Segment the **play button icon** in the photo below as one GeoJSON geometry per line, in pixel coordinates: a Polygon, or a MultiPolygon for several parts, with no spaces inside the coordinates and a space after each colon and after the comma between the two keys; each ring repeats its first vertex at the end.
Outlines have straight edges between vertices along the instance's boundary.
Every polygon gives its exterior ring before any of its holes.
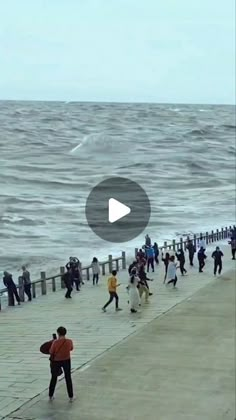
{"type": "Polygon", "coordinates": [[[104,240],[115,243],[120,243],[130,241],[141,234],[148,224],[151,212],[150,201],[144,189],[137,183],[127,178],[119,177],[111,177],[94,186],[87,199],[85,211],[88,224],[95,234],[104,240]]]}
{"type": "Polygon", "coordinates": [[[131,210],[129,207],[123,204],[117,200],[113,198],[109,199],[108,215],[108,219],[110,223],[113,223],[119,220],[129,214],[130,214],[131,210]]]}

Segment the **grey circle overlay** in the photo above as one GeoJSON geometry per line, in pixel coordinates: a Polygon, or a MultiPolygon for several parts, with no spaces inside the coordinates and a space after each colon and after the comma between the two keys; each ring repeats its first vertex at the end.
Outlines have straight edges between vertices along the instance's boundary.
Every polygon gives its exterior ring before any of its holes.
{"type": "Polygon", "coordinates": [[[148,224],[151,213],[151,207],[149,199],[143,188],[137,183],[127,178],[119,177],[111,177],[101,182],[94,187],[87,198],[86,207],[85,211],[88,225],[97,236],[106,241],[113,243],[120,243],[129,241],[135,238],[141,234],[148,224]],[[111,224],[108,219],[108,202],[112,198],[131,208],[130,214],[111,224]]]}

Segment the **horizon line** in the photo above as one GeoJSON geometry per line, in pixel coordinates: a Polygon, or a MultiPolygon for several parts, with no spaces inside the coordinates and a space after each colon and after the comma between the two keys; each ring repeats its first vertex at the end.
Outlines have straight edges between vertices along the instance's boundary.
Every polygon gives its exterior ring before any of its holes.
{"type": "Polygon", "coordinates": [[[213,106],[235,106],[236,104],[236,103],[214,103],[188,102],[190,103],[184,102],[164,102],[142,101],[120,101],[88,100],[65,100],[59,99],[61,100],[45,99],[1,99],[0,97],[0,102],[45,102],[62,103],[67,104],[74,103],[78,103],[83,104],[81,103],[100,104],[134,104],[132,105],[141,104],[164,105],[180,105],[213,106]]]}

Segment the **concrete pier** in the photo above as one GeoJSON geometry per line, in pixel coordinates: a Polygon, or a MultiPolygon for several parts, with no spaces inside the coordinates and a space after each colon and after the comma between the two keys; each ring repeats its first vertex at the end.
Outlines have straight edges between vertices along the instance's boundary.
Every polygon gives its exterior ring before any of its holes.
{"type": "Polygon", "coordinates": [[[1,337],[0,350],[0,418],[13,419],[52,419],[61,420],[67,418],[74,420],[140,420],[146,418],[150,420],[235,420],[235,374],[234,365],[235,349],[234,345],[235,311],[235,281],[234,262],[230,260],[229,246],[225,246],[224,274],[216,279],[212,274],[212,262],[210,257],[204,274],[198,274],[197,268],[190,269],[186,263],[189,276],[180,277],[177,291],[163,285],[163,269],[158,268],[150,287],[154,293],[148,305],[144,305],[140,314],[129,315],[126,290],[127,278],[126,272],[120,272],[121,287],[120,292],[121,305],[124,310],[120,313],[115,313],[112,305],[105,315],[99,310],[107,298],[105,278],[99,287],[93,287],[89,282],[80,294],[74,294],[72,301],[65,300],[62,293],[53,294],[47,297],[43,296],[33,303],[1,313],[0,320],[1,337]],[[70,337],[74,339],[75,349],[73,356],[73,378],[77,400],[72,404],[68,404],[64,381],[58,384],[55,402],[47,403],[47,389],[49,378],[48,358],[39,353],[39,347],[42,342],[47,340],[59,324],[65,325],[68,329],[70,337]]]}

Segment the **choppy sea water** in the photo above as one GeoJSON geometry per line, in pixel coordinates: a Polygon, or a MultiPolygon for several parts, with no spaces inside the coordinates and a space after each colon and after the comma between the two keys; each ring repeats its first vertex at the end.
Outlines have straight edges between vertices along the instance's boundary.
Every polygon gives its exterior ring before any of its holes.
{"type": "Polygon", "coordinates": [[[84,211],[87,196],[95,185],[107,177],[119,175],[137,181],[145,189],[151,200],[152,213],[149,225],[145,233],[149,233],[153,240],[160,244],[175,237],[226,226],[235,223],[235,106],[131,104],[74,103],[52,102],[21,102],[1,101],[0,109],[0,271],[7,270],[16,274],[24,262],[35,276],[43,269],[50,275],[71,256],[78,256],[82,262],[88,263],[94,255],[103,260],[110,252],[117,256],[122,249],[133,253],[134,247],[142,244],[144,235],[131,242],[119,245],[114,245],[103,241],[94,235],[87,225],[84,211]],[[80,144],[75,151],[70,151],[80,144]]]}

